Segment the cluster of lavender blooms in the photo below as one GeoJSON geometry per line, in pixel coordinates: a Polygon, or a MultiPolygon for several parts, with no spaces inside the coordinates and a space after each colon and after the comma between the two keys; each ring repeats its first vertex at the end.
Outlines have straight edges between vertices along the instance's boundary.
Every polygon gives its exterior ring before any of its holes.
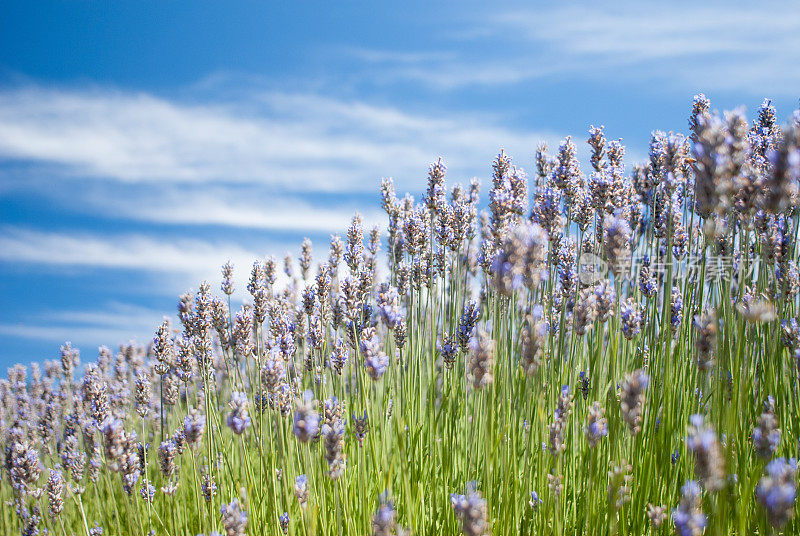
{"type": "Polygon", "coordinates": [[[179,297],[176,320],[164,319],[148,345],[123,344],[117,352],[103,346],[92,360],[66,342],[53,362],[12,367],[0,385],[0,422],[3,462],[0,496],[9,507],[0,517],[3,534],[155,534],[178,535],[315,534],[419,534],[612,533],[762,533],[767,524],[788,534],[797,533],[797,390],[800,383],[800,274],[796,244],[800,222],[800,112],[780,126],[772,103],[765,101],[751,125],[741,110],[719,114],[702,94],[692,103],[688,134],[653,132],[647,162],[628,165],[621,140],[607,140],[604,127],[589,128],[589,167],[582,168],[575,138],[566,138],[551,156],[545,144],[537,147],[530,176],[502,150],[491,165],[487,207],[481,206],[479,181],[447,188],[447,168],[441,159],[430,165],[424,197],[398,196],[390,178],[381,181],[381,206],[389,220],[384,233],[355,216],[343,235],[334,235],[326,252],[304,239],[297,259],[267,257],[254,263],[240,292],[232,263],[223,264],[218,296],[208,282],[179,297]],[[707,284],[702,272],[718,254],[733,259],[724,277],[707,284]],[[690,257],[703,259],[700,274],[683,278],[690,257]]]}
{"type": "Polygon", "coordinates": [[[673,519],[676,533],[680,536],[702,536],[707,525],[707,518],[702,509],[702,490],[697,482],[690,480],[685,483],[681,490],[682,496],[679,505],[673,512],[673,519]]]}
{"type": "Polygon", "coordinates": [[[460,519],[463,533],[467,536],[487,536],[489,529],[487,503],[478,490],[468,490],[467,495],[452,494],[450,498],[453,510],[460,519]]]}
{"type": "Polygon", "coordinates": [[[793,458],[788,460],[783,458],[779,458],[771,461],[766,468],[766,475],[760,480],[756,489],[756,495],[759,501],[766,509],[769,521],[774,527],[784,527],[794,514],[794,507],[797,497],[797,477],[798,470],[797,459],[793,458]]]}

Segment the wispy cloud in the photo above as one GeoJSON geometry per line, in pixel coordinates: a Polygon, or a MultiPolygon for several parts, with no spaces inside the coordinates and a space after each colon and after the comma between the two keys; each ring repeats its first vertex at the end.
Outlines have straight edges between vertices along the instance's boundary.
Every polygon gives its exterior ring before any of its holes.
{"type": "Polygon", "coordinates": [[[265,192],[233,193],[225,189],[195,190],[182,189],[156,195],[148,191],[139,199],[114,199],[103,203],[99,198],[95,204],[96,208],[118,217],[160,223],[194,225],[214,225],[244,228],[317,233],[344,233],[354,214],[358,212],[366,224],[377,224],[384,218],[380,211],[367,207],[366,212],[348,202],[334,202],[319,205],[308,202],[299,197],[275,196],[265,192]]]}
{"type": "MultiPolygon", "coordinates": [[[[119,221],[141,222],[179,226],[216,226],[281,232],[299,239],[308,234],[315,235],[342,234],[349,225],[354,214],[358,212],[366,224],[382,224],[386,216],[374,201],[378,185],[371,196],[321,194],[317,195],[302,195],[280,192],[268,185],[240,185],[138,184],[98,183],[94,182],[81,193],[81,205],[70,205],[70,210],[86,215],[119,221]]],[[[63,189],[39,184],[34,191],[36,196],[56,203],[67,194],[63,189]]],[[[33,186],[27,185],[28,192],[33,186]]]]}
{"type": "MultiPolygon", "coordinates": [[[[55,267],[74,267],[82,270],[95,268],[104,270],[117,269],[171,276],[182,282],[182,289],[204,280],[217,281],[221,264],[230,259],[237,268],[239,289],[243,287],[249,274],[249,268],[255,260],[263,259],[267,253],[280,254],[285,251],[297,249],[297,245],[280,243],[261,243],[262,250],[247,248],[233,243],[186,239],[169,240],[138,234],[121,235],[107,234],[45,232],[11,227],[0,228],[0,262],[29,265],[40,268],[55,267]]],[[[162,286],[174,290],[174,286],[162,282],[162,286]]]]}
{"type": "Polygon", "coordinates": [[[133,340],[144,344],[150,339],[155,329],[164,317],[164,312],[139,306],[116,302],[112,302],[101,309],[95,310],[44,311],[35,313],[28,318],[17,322],[0,324],[0,334],[7,337],[42,340],[54,343],[70,341],[84,350],[86,355],[90,355],[92,350],[102,344],[110,347],[133,340]]]}
{"type": "Polygon", "coordinates": [[[456,59],[455,52],[433,51],[407,52],[371,49],[363,47],[349,46],[337,47],[333,50],[335,50],[353,58],[364,61],[374,63],[390,62],[400,64],[405,64],[412,65],[432,61],[447,61],[456,59]]]}
{"type": "Polygon", "coordinates": [[[441,54],[418,55],[401,51],[359,52],[354,56],[384,67],[384,76],[410,79],[444,89],[472,86],[497,86],[563,75],[605,79],[611,81],[660,82],[661,86],[711,90],[736,90],[760,94],[795,94],[800,83],[800,72],[796,67],[800,58],[800,13],[795,2],[783,0],[756,4],[674,2],[657,4],[634,2],[609,3],[585,2],[500,10],[467,17],[454,23],[441,54]]]}
{"type": "Polygon", "coordinates": [[[487,169],[492,155],[501,145],[514,154],[530,154],[540,139],[555,139],[554,134],[507,128],[498,117],[451,113],[443,114],[413,113],[390,106],[381,106],[314,95],[265,92],[250,95],[246,102],[188,102],[148,94],[102,89],[47,89],[29,86],[0,92],[0,158],[51,165],[62,175],[101,177],[130,182],[251,183],[305,191],[373,191],[381,176],[393,176],[401,180],[417,179],[438,155],[446,155],[454,172],[471,175],[487,169]]]}

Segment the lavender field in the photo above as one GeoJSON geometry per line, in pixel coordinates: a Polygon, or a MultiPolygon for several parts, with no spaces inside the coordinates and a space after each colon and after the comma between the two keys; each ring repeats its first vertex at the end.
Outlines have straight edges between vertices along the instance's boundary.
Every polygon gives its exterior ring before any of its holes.
{"type": "Polygon", "coordinates": [[[686,133],[653,132],[648,161],[629,162],[622,141],[607,139],[603,126],[535,152],[535,169],[525,172],[502,150],[487,168],[487,180],[448,184],[446,157],[430,165],[424,197],[399,194],[388,178],[379,185],[383,225],[367,229],[359,216],[327,245],[304,240],[299,258],[260,257],[250,266],[223,265],[218,281],[200,281],[177,301],[177,322],[163,321],[146,344],[79,349],[65,342],[56,361],[12,367],[0,385],[3,470],[0,486],[2,533],[77,535],[195,535],[608,534],[748,535],[797,533],[800,349],[798,239],[800,220],[800,111],[784,121],[767,99],[751,119],[740,110],[717,112],[702,94],[692,100],[686,133]],[[234,288],[236,272],[250,272],[247,288],[234,288]],[[578,162],[577,146],[588,143],[589,162],[578,162]]]}

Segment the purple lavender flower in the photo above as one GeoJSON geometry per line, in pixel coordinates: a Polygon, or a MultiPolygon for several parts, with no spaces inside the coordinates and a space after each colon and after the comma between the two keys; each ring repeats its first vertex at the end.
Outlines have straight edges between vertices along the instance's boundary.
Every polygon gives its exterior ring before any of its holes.
{"type": "Polygon", "coordinates": [[[719,326],[715,310],[711,309],[704,312],[694,317],[695,335],[695,361],[701,371],[705,372],[711,370],[715,363],[715,358],[717,334],[719,326]]]}
{"type": "Polygon", "coordinates": [[[240,435],[244,433],[246,429],[251,426],[251,420],[248,411],[249,402],[246,393],[235,391],[231,395],[229,406],[231,410],[227,418],[227,425],[232,429],[235,434],[240,435]]]}
{"type": "Polygon", "coordinates": [[[109,411],[108,388],[108,384],[101,376],[102,373],[97,366],[87,366],[87,370],[84,376],[82,384],[82,389],[84,400],[90,407],[90,414],[96,423],[102,423],[108,416],[109,411]]]}
{"type": "Polygon", "coordinates": [[[474,329],[477,323],[480,313],[478,305],[475,301],[470,301],[465,303],[461,317],[459,322],[459,326],[457,334],[458,343],[462,350],[467,350],[474,329]]]}
{"type": "Polygon", "coordinates": [[[458,347],[456,344],[455,340],[446,333],[444,333],[438,346],[438,350],[444,365],[447,370],[452,370],[455,363],[455,359],[458,352],[458,347]]]}
{"type": "Polygon", "coordinates": [[[395,325],[393,334],[394,336],[395,343],[398,349],[402,349],[405,344],[407,332],[407,325],[405,319],[401,317],[395,325]]]}
{"type": "Polygon", "coordinates": [[[331,364],[336,372],[341,375],[344,368],[349,358],[349,351],[343,339],[338,338],[332,348],[330,359],[331,364]]]}
{"type": "Polygon", "coordinates": [[[170,333],[170,326],[169,321],[165,319],[156,332],[153,341],[153,350],[154,356],[158,363],[155,368],[156,374],[164,374],[173,366],[175,359],[175,352],[174,345],[170,333]]]}
{"type": "Polygon", "coordinates": [[[585,371],[580,371],[579,376],[579,386],[583,399],[587,400],[589,394],[590,388],[590,379],[588,373],[585,371]]]}
{"type": "Polygon", "coordinates": [[[692,138],[695,141],[700,127],[699,120],[700,117],[707,113],[710,108],[710,100],[702,93],[693,96],[693,100],[692,111],[689,122],[689,126],[693,133],[692,138]]]}
{"type": "Polygon", "coordinates": [[[620,404],[623,420],[633,435],[637,434],[641,429],[641,425],[645,394],[650,382],[649,376],[644,369],[638,369],[630,373],[625,375],[620,391],[620,404]]]}
{"type": "Polygon", "coordinates": [[[234,266],[230,260],[223,265],[222,270],[222,279],[221,288],[222,292],[229,296],[234,293],[234,289],[233,280],[234,266]]]}
{"type": "Polygon", "coordinates": [[[246,304],[242,307],[241,311],[237,313],[234,322],[232,337],[232,341],[239,356],[249,356],[253,348],[253,335],[254,317],[253,308],[246,304]]]}
{"type": "Polygon", "coordinates": [[[156,488],[146,480],[144,480],[141,487],[139,491],[140,497],[145,501],[152,503],[155,496],[156,488]]]}
{"type": "Polygon", "coordinates": [[[673,509],[673,519],[676,531],[679,536],[701,536],[707,524],[707,519],[701,508],[702,504],[701,495],[702,491],[697,482],[688,480],[682,488],[682,498],[677,509],[673,509]]]}
{"type": "Polygon", "coordinates": [[[312,263],[312,243],[310,239],[306,238],[305,237],[301,245],[301,250],[300,261],[301,273],[303,280],[307,280],[310,267],[312,263]]]}
{"type": "Polygon", "coordinates": [[[641,330],[642,316],[639,306],[634,298],[629,298],[620,304],[620,319],[621,319],[623,335],[629,340],[633,339],[641,330]]]}
{"type": "Polygon", "coordinates": [[[304,289],[302,297],[303,309],[306,315],[312,315],[315,309],[316,301],[315,289],[313,286],[309,286],[304,289]]]}
{"type": "Polygon", "coordinates": [[[20,522],[21,536],[38,536],[40,532],[39,530],[39,526],[41,522],[41,512],[39,506],[34,506],[30,509],[23,503],[17,502],[17,513],[20,522]]]}
{"type": "Polygon", "coordinates": [[[400,306],[399,295],[396,287],[390,286],[384,282],[379,291],[377,301],[377,310],[382,320],[390,330],[394,329],[397,323],[403,316],[400,306]]]}
{"type": "Polygon", "coordinates": [[[597,317],[597,298],[593,288],[585,288],[580,291],[573,307],[573,328],[576,335],[581,336],[585,335],[588,330],[592,327],[594,322],[597,317]]]}
{"type": "Polygon", "coordinates": [[[137,375],[135,382],[135,395],[137,407],[137,411],[141,417],[145,417],[148,414],[150,401],[152,394],[152,386],[148,372],[140,371],[137,375]]]}
{"type": "Polygon", "coordinates": [[[595,171],[599,171],[604,168],[603,158],[605,150],[606,140],[605,136],[603,132],[604,126],[596,127],[592,125],[589,130],[589,137],[587,142],[592,149],[592,154],[590,159],[591,164],[595,171]]]}
{"type": "Polygon", "coordinates": [[[647,508],[647,514],[650,521],[654,529],[657,530],[669,516],[669,511],[667,505],[655,505],[648,503],[647,508]]]}
{"type": "Polygon", "coordinates": [[[540,311],[537,313],[535,308],[534,313],[529,315],[522,331],[522,354],[520,358],[520,365],[527,375],[534,375],[540,368],[550,327],[549,323],[543,318],[540,311]]]}
{"type": "Polygon", "coordinates": [[[764,411],[757,420],[757,424],[752,433],[752,440],[757,455],[764,460],[770,459],[777,450],[780,442],[781,435],[781,431],[778,427],[778,422],[775,413],[775,402],[773,397],[770,395],[765,403],[764,411]]]}
{"type": "Polygon", "coordinates": [[[486,501],[478,491],[470,491],[465,495],[451,494],[451,504],[456,514],[460,518],[463,532],[466,536],[486,536],[489,532],[488,510],[486,501]]]}
{"type": "Polygon", "coordinates": [[[158,450],[159,463],[162,474],[167,478],[173,476],[177,468],[175,462],[178,455],[178,450],[177,446],[173,440],[169,440],[161,443],[158,450]]]}
{"type": "Polygon", "coordinates": [[[71,343],[68,341],[60,347],[61,364],[62,372],[65,379],[70,382],[72,381],[74,370],[80,364],[80,353],[78,349],[72,347],[71,343]]]}
{"type": "Polygon", "coordinates": [[[604,437],[608,436],[607,420],[604,416],[604,411],[599,402],[594,402],[588,411],[586,421],[584,428],[585,435],[589,444],[590,448],[594,448],[600,441],[604,437]]]}
{"type": "Polygon", "coordinates": [[[695,461],[695,471],[705,489],[712,491],[721,489],[725,482],[725,471],[723,453],[717,435],[712,425],[706,424],[703,415],[697,414],[691,416],[689,430],[686,440],[686,447],[693,453],[695,461]]]}
{"type": "Polygon", "coordinates": [[[305,509],[308,499],[308,480],[306,475],[304,474],[298,476],[295,480],[294,491],[295,497],[296,497],[301,508],[305,509]]]}
{"type": "Polygon", "coordinates": [[[597,318],[602,322],[606,322],[614,313],[613,307],[616,300],[616,292],[614,286],[608,279],[604,279],[594,288],[597,318]]]}
{"type": "Polygon", "coordinates": [[[784,347],[792,349],[800,347],[800,324],[797,318],[781,319],[781,341],[784,347]]]}
{"type": "Polygon", "coordinates": [[[313,399],[313,392],[309,390],[304,392],[302,399],[297,401],[295,405],[294,418],[293,433],[301,442],[306,443],[316,436],[320,430],[319,414],[315,408],[315,402],[313,399]]]}
{"type": "Polygon", "coordinates": [[[529,505],[534,511],[538,510],[539,506],[543,503],[543,501],[540,497],[536,491],[531,491],[530,494],[531,498],[529,502],[529,505]]]}
{"type": "Polygon", "coordinates": [[[366,410],[365,410],[362,417],[358,417],[354,412],[352,416],[353,422],[353,433],[356,438],[359,442],[359,445],[363,445],[363,442],[370,428],[369,419],[368,415],[366,410]]]}
{"type": "Polygon", "coordinates": [[[106,454],[107,458],[113,461],[121,457],[124,451],[125,435],[122,420],[114,418],[108,418],[102,426],[101,431],[103,435],[106,454]]]}
{"type": "Polygon", "coordinates": [[[562,141],[559,147],[556,164],[552,172],[551,179],[552,183],[569,197],[573,197],[583,180],[577,155],[577,149],[569,136],[562,141]]]}
{"type": "Polygon", "coordinates": [[[573,405],[572,397],[568,385],[564,385],[561,389],[560,394],[556,408],[554,412],[553,422],[549,425],[549,448],[552,454],[557,457],[566,450],[565,435],[568,425],[568,419],[571,413],[573,405]]]}
{"type": "Polygon", "coordinates": [[[205,415],[200,414],[196,408],[191,408],[189,414],[185,418],[183,432],[187,442],[191,448],[195,448],[198,446],[202,439],[206,423],[206,419],[205,415]]]}
{"type": "Polygon", "coordinates": [[[621,212],[618,211],[611,217],[605,220],[604,239],[603,244],[605,257],[612,271],[615,275],[620,276],[627,273],[631,265],[631,256],[630,247],[632,232],[627,221],[623,216],[621,212]]]}
{"type": "Polygon", "coordinates": [[[367,355],[364,361],[364,365],[370,378],[374,381],[379,380],[388,369],[389,365],[389,358],[384,352],[380,352],[375,355],[367,355]]]}
{"type": "Polygon", "coordinates": [[[429,211],[433,214],[441,212],[446,204],[445,183],[446,167],[440,157],[438,162],[431,164],[429,169],[428,178],[428,187],[424,201],[429,211]]]}
{"type": "Polygon", "coordinates": [[[650,298],[655,295],[657,288],[656,276],[652,273],[650,257],[646,254],[642,260],[642,265],[639,274],[639,287],[641,292],[645,297],[650,298]]]}
{"type": "Polygon", "coordinates": [[[762,477],[756,489],[756,496],[759,502],[765,508],[770,524],[777,528],[783,527],[794,516],[794,507],[797,496],[797,478],[798,468],[796,459],[777,458],[771,461],[766,467],[766,475],[762,477]]]}
{"type": "Polygon", "coordinates": [[[695,208],[701,216],[708,217],[712,214],[724,214],[731,205],[732,199],[740,183],[747,152],[746,123],[741,110],[727,113],[724,118],[716,114],[705,113],[696,117],[697,125],[693,150],[695,181],[695,208]]]}
{"type": "Polygon", "coordinates": [[[800,127],[796,124],[785,130],[778,146],[767,150],[766,157],[770,165],[770,172],[767,176],[765,194],[761,204],[765,210],[775,214],[779,214],[791,206],[793,197],[797,197],[798,189],[798,180],[800,180],[800,127]]]}
{"type": "Polygon", "coordinates": [[[619,465],[612,465],[612,469],[608,472],[609,482],[607,493],[609,504],[613,505],[614,509],[618,510],[630,501],[631,497],[630,482],[632,479],[632,466],[623,459],[619,465]]]}
{"type": "Polygon", "coordinates": [[[328,474],[332,480],[336,480],[343,474],[345,467],[345,459],[343,455],[345,428],[343,420],[337,419],[331,423],[323,425],[322,430],[324,454],[329,466],[328,474]]]}
{"type": "Polygon", "coordinates": [[[57,517],[63,511],[64,505],[64,500],[63,496],[64,490],[64,480],[61,471],[50,469],[49,476],[46,486],[49,504],[49,512],[51,517],[57,517]]]}
{"type": "Polygon", "coordinates": [[[377,381],[387,371],[389,363],[388,357],[381,349],[380,344],[380,340],[374,327],[367,327],[362,330],[360,341],[360,349],[361,353],[364,358],[364,365],[371,379],[377,381]]]}
{"type": "Polygon", "coordinates": [[[472,345],[469,362],[469,374],[474,389],[481,389],[492,383],[493,379],[493,371],[495,355],[495,342],[489,335],[480,330],[472,345]]]}
{"type": "Polygon", "coordinates": [[[265,361],[261,371],[261,378],[263,386],[268,392],[274,392],[278,385],[283,382],[286,376],[283,360],[280,356],[280,352],[277,348],[273,348],[270,352],[270,356],[265,361]]]}
{"type": "Polygon", "coordinates": [[[234,499],[231,503],[221,505],[222,523],[227,536],[245,536],[248,522],[248,517],[247,513],[242,507],[238,500],[234,499]]]}
{"type": "Polygon", "coordinates": [[[382,497],[380,504],[372,519],[372,532],[373,536],[393,536],[397,527],[396,517],[397,513],[393,505],[386,497],[382,497]]]}
{"type": "Polygon", "coordinates": [[[670,311],[671,309],[671,327],[673,332],[677,332],[680,327],[682,319],[683,302],[681,290],[678,286],[673,286],[671,294],[670,311]]]}
{"type": "Polygon", "coordinates": [[[526,222],[516,225],[504,236],[499,254],[494,258],[493,269],[495,283],[502,294],[509,296],[524,287],[533,291],[547,275],[544,265],[547,258],[547,245],[549,240],[546,232],[541,226],[535,223],[526,222]]]}
{"type": "Polygon", "coordinates": [[[208,469],[208,467],[203,467],[201,470],[201,491],[206,502],[210,503],[217,491],[217,486],[213,476],[208,469]]]}

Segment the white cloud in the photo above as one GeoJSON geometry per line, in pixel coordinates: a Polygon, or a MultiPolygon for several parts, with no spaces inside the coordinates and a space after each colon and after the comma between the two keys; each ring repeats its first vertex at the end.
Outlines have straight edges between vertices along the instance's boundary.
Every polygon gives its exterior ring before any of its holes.
{"type": "Polygon", "coordinates": [[[773,6],[751,4],[743,6],[732,5],[728,2],[716,6],[693,3],[672,3],[650,4],[622,2],[611,6],[594,3],[578,6],[571,4],[552,10],[521,10],[497,14],[493,18],[500,30],[514,30],[510,35],[548,43],[565,52],[590,56],[611,56],[620,64],[680,57],[690,58],[708,54],[796,54],[796,47],[800,40],[797,35],[800,13],[785,2],[772,2],[773,6]],[[782,14],[780,7],[786,8],[782,14]]]}
{"type": "Polygon", "coordinates": [[[100,344],[114,348],[118,345],[132,340],[141,343],[145,343],[152,338],[154,331],[164,318],[164,312],[134,305],[112,302],[101,309],[93,310],[46,311],[34,314],[31,318],[12,323],[0,324],[0,334],[9,337],[42,340],[54,343],[69,341],[81,349],[86,361],[100,344]]]}
{"type": "Polygon", "coordinates": [[[349,225],[354,214],[358,211],[366,225],[381,224],[386,217],[374,201],[371,207],[357,207],[350,201],[333,200],[325,203],[311,203],[295,196],[271,195],[268,189],[248,189],[232,191],[224,188],[162,188],[156,192],[149,188],[132,196],[89,196],[89,210],[95,213],[101,211],[110,216],[159,223],[194,225],[214,225],[244,228],[314,233],[343,234],[349,225]]]}
{"type": "Polygon", "coordinates": [[[490,160],[501,146],[521,158],[532,154],[538,140],[555,141],[556,135],[506,128],[498,118],[448,113],[446,117],[411,113],[395,108],[313,95],[264,92],[249,95],[248,100],[232,104],[222,101],[185,103],[148,94],[100,89],[88,90],[46,89],[29,86],[0,92],[0,158],[34,162],[66,174],[106,178],[130,182],[228,183],[233,182],[267,185],[301,191],[375,191],[381,176],[395,176],[402,187],[403,181],[420,184],[429,163],[443,154],[460,180],[488,172],[490,160]]]}
{"type": "Polygon", "coordinates": [[[287,250],[296,251],[300,244],[277,243],[261,244],[263,250],[249,249],[233,243],[186,239],[159,239],[144,235],[73,234],[37,231],[7,227],[0,231],[0,262],[31,265],[41,268],[54,267],[74,267],[78,269],[129,270],[154,274],[160,277],[159,287],[170,294],[205,280],[214,283],[220,280],[220,267],[228,260],[232,261],[236,269],[237,288],[244,288],[253,262],[262,259],[268,254],[279,255],[287,250]]]}
{"type": "Polygon", "coordinates": [[[568,3],[494,11],[477,16],[470,15],[454,23],[445,48],[457,52],[423,55],[377,50],[371,56],[363,50],[353,56],[383,66],[382,77],[409,79],[443,89],[471,86],[497,86],[564,75],[619,81],[657,82],[661,85],[688,91],[737,90],[759,95],[795,95],[800,84],[800,71],[796,67],[800,59],[800,13],[795,2],[783,1],[735,5],[731,3],[703,4],[683,2],[649,3],[634,2],[600,3],[596,2],[568,3]]]}
{"type": "Polygon", "coordinates": [[[419,52],[403,52],[383,50],[377,50],[361,47],[345,46],[347,47],[334,47],[338,50],[345,54],[358,59],[369,62],[378,63],[389,61],[396,63],[417,64],[424,61],[441,60],[450,60],[455,59],[455,54],[444,52],[433,52],[429,51],[419,52]]]}

